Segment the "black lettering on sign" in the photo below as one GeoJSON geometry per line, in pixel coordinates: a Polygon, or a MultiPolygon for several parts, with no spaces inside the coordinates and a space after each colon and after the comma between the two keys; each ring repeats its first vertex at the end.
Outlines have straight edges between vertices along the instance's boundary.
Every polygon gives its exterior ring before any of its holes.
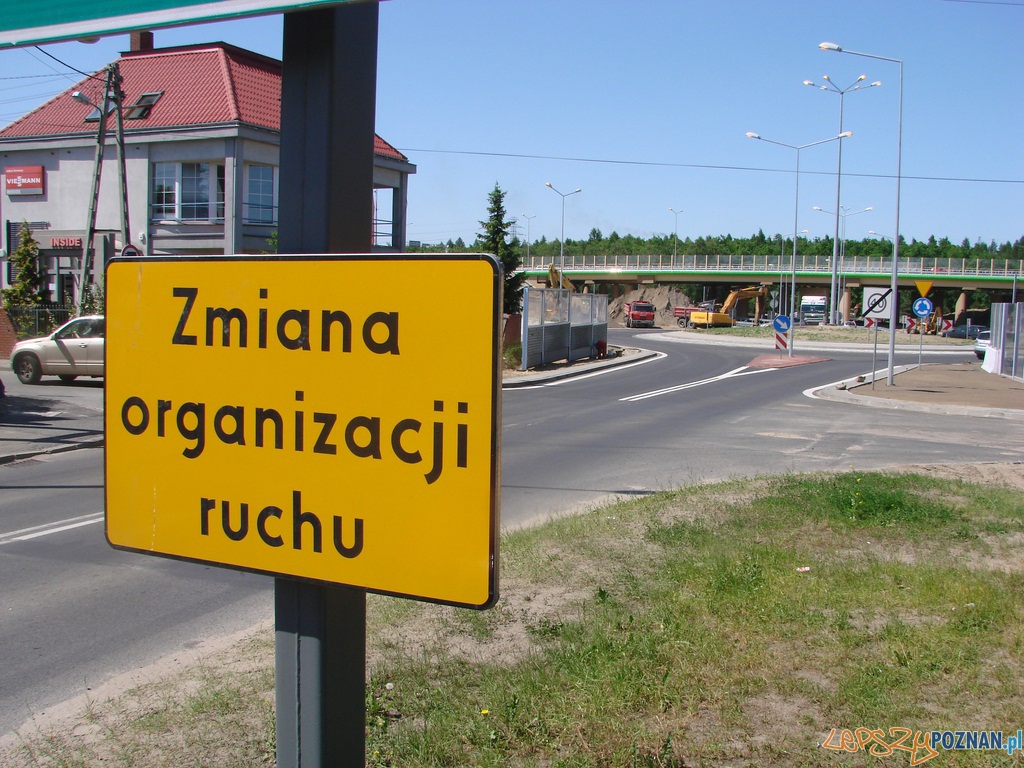
{"type": "MultiPolygon", "coordinates": [[[[291,411],[237,403],[219,405],[188,401],[180,403],[158,397],[152,407],[142,397],[130,396],[121,404],[120,424],[129,435],[184,440],[180,453],[188,459],[200,459],[210,443],[219,447],[284,450],[327,457],[388,462],[396,460],[409,468],[424,463],[419,470],[428,486],[438,482],[454,460],[455,470],[469,469],[470,426],[467,422],[469,402],[456,402],[455,416],[444,416],[452,411],[443,400],[431,400],[436,417],[431,425],[414,416],[385,422],[381,416],[343,414],[296,408],[291,411]],[[307,424],[310,437],[316,439],[306,440],[307,424]],[[150,430],[151,422],[155,422],[155,430],[150,430]]],[[[306,403],[306,393],[301,390],[294,392],[295,403],[306,403]]]]}
{"type": "MultiPolygon", "coordinates": [[[[197,323],[204,323],[203,345],[210,347],[248,349],[250,317],[254,318],[257,338],[256,349],[267,350],[274,339],[282,349],[305,352],[315,351],[351,353],[353,345],[353,321],[349,312],[335,308],[314,309],[301,307],[290,307],[273,313],[268,306],[199,306],[200,288],[190,287],[172,287],[172,297],[185,299],[172,336],[172,344],[197,346],[199,337],[190,324],[194,313],[198,315],[197,323]]],[[[361,338],[365,350],[377,355],[400,355],[399,335],[400,319],[397,311],[373,311],[366,316],[361,326],[361,338]]],[[[260,288],[257,299],[262,302],[269,300],[270,289],[260,288]]]]}
{"type": "MultiPolygon", "coordinates": [[[[207,498],[199,498],[200,521],[199,528],[201,536],[217,536],[216,522],[211,529],[211,513],[215,513],[219,502],[221,509],[220,530],[229,542],[243,542],[249,534],[249,502],[238,502],[238,523],[233,525],[232,514],[232,501],[207,498]]],[[[293,490],[291,507],[292,549],[300,551],[308,550],[317,555],[323,554],[323,522],[316,512],[303,510],[301,490],[293,490]]],[[[333,535],[332,540],[335,552],[344,558],[351,559],[360,555],[364,546],[364,521],[360,518],[352,518],[351,544],[346,544],[343,516],[333,515],[331,521],[333,535]]],[[[255,527],[257,534],[264,544],[273,548],[284,546],[284,539],[279,533],[285,514],[283,507],[269,504],[262,508],[256,519],[255,527]]]]}

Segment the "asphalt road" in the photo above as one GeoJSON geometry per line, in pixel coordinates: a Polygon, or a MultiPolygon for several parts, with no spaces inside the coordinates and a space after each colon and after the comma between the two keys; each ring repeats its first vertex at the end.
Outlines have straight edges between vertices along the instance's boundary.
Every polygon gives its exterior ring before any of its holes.
{"type": "MultiPolygon", "coordinates": [[[[1024,458],[1024,436],[1015,422],[865,408],[807,397],[804,391],[868,371],[870,353],[827,353],[831,360],[770,371],[745,367],[761,351],[731,346],[674,344],[650,334],[615,330],[612,342],[645,346],[665,354],[649,362],[531,388],[506,390],[503,396],[502,524],[509,528],[612,497],[626,497],[695,482],[768,473],[877,468],[905,463],[1020,461],[1024,458]]],[[[0,668],[0,734],[67,697],[87,691],[117,672],[134,670],[169,654],[273,617],[271,578],[111,550],[102,536],[102,451],[93,448],[0,466],[0,640],[5,662],[0,668]]],[[[10,395],[36,399],[35,425],[61,420],[94,430],[103,392],[94,382],[23,389],[5,373],[10,395]]],[[[3,439],[17,440],[17,424],[0,429],[3,439]]],[[[967,349],[948,358],[952,362],[972,354],[967,349]]]]}
{"type": "Polygon", "coordinates": [[[103,538],[103,495],[102,450],[88,449],[0,466],[0,622],[0,643],[5,661],[0,667],[0,733],[7,732],[53,704],[89,690],[113,675],[139,668],[177,650],[195,647],[205,639],[229,634],[273,618],[272,578],[112,550],[103,538]]]}
{"type": "MultiPolygon", "coordinates": [[[[658,333],[612,331],[612,342],[663,351],[667,357],[585,378],[558,381],[529,390],[507,390],[504,395],[502,522],[508,527],[613,497],[636,495],[687,484],[740,476],[825,470],[872,469],[901,464],[1019,460],[1024,450],[1024,439],[1015,423],[996,423],[971,417],[881,410],[810,398],[803,392],[870,371],[871,352],[802,352],[830,360],[776,370],[743,368],[763,351],[744,347],[664,342],[658,333]]],[[[972,358],[969,348],[933,359],[953,362],[972,358]]],[[[917,362],[916,350],[897,354],[897,364],[917,362]]]]}

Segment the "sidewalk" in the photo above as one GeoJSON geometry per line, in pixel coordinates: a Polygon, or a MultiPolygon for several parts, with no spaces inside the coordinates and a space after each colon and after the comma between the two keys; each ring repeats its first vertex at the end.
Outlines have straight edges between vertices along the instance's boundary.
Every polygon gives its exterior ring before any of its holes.
{"type": "Polygon", "coordinates": [[[879,371],[873,385],[870,376],[863,382],[841,382],[835,385],[818,389],[813,396],[865,406],[949,414],[1024,419],[1024,383],[984,371],[979,360],[953,364],[930,364],[896,367],[892,386],[888,386],[886,370],[879,371]]]}

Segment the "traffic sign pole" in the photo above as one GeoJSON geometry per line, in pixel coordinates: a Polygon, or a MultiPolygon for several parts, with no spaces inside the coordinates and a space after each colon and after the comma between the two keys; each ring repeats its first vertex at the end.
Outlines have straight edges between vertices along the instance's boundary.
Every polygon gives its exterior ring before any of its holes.
{"type": "MultiPolygon", "coordinates": [[[[372,247],[372,202],[378,24],[377,2],[284,14],[280,187],[290,191],[281,201],[279,247],[285,253],[369,253],[372,247]]],[[[277,748],[277,768],[319,768],[327,766],[365,767],[365,668],[366,598],[363,590],[277,578],[275,582],[275,613],[277,748]]]]}

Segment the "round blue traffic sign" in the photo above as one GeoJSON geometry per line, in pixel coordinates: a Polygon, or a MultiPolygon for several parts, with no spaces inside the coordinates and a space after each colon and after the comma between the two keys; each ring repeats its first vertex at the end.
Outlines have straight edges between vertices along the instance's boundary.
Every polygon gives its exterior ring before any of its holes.
{"type": "Polygon", "coordinates": [[[922,318],[929,316],[933,310],[933,304],[931,300],[925,297],[922,297],[915,300],[913,304],[913,311],[916,316],[922,318]]]}
{"type": "Polygon", "coordinates": [[[775,331],[782,333],[787,333],[790,329],[792,324],[790,318],[785,315],[779,315],[774,319],[772,324],[775,331]]]}

